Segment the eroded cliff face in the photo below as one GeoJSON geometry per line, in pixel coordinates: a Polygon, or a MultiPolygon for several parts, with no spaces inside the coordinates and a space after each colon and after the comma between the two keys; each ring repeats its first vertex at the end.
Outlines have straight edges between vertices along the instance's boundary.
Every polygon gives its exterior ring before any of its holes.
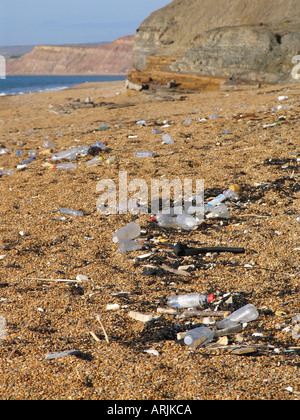
{"type": "Polygon", "coordinates": [[[9,59],[7,62],[7,74],[30,74],[35,75],[39,74],[48,75],[60,75],[69,74],[78,75],[82,74],[87,75],[125,74],[133,68],[132,63],[133,59],[132,57],[134,42],[134,35],[129,35],[118,39],[111,43],[97,46],[36,46],[34,50],[16,59],[9,59]]]}
{"type": "Polygon", "coordinates": [[[158,70],[157,65],[151,68],[152,56],[160,57],[164,64],[160,67],[160,71],[173,72],[175,79],[177,74],[191,75],[203,77],[229,78],[249,81],[270,83],[283,81],[292,82],[291,72],[293,67],[292,60],[293,56],[300,54],[300,0],[237,0],[174,0],[169,4],[153,13],[138,27],[135,39],[133,62],[137,72],[130,73],[129,77],[133,81],[137,78],[141,79],[143,74],[153,78],[158,70]]]}

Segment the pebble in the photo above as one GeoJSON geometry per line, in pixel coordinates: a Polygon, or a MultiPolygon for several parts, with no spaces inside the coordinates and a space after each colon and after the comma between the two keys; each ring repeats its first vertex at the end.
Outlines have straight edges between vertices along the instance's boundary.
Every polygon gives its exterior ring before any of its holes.
{"type": "Polygon", "coordinates": [[[121,308],[119,304],[107,304],[106,309],[106,310],[111,311],[117,311],[121,309],[119,308],[121,308]]]}
{"type": "Polygon", "coordinates": [[[141,322],[145,322],[145,323],[153,320],[153,315],[146,315],[138,312],[132,311],[131,310],[128,314],[129,317],[141,322]]]}

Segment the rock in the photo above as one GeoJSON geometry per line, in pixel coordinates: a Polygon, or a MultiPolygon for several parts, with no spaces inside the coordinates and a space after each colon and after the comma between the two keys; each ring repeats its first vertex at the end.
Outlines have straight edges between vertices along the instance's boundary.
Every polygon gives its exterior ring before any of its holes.
{"type": "Polygon", "coordinates": [[[300,324],[296,324],[292,329],[292,338],[295,340],[299,340],[300,338],[300,324]]]}
{"type": "Polygon", "coordinates": [[[164,85],[170,81],[178,83],[177,74],[240,80],[242,87],[243,81],[272,83],[281,81],[296,82],[291,73],[293,68],[292,57],[299,53],[300,35],[300,4],[298,0],[254,0],[250,3],[243,0],[235,0],[224,6],[223,0],[196,0],[192,1],[174,0],[166,6],[156,11],[141,23],[136,32],[133,59],[133,64],[140,76],[146,70],[148,79],[156,80],[158,66],[167,76],[164,85]]]}
{"type": "Polygon", "coordinates": [[[59,46],[41,45],[35,46],[33,50],[17,58],[11,58],[7,60],[6,66],[7,74],[69,74],[96,75],[103,74],[107,75],[112,74],[127,74],[128,71],[133,69],[132,62],[132,54],[134,43],[134,35],[129,35],[116,39],[114,42],[97,45],[57,45],[59,46]]]}

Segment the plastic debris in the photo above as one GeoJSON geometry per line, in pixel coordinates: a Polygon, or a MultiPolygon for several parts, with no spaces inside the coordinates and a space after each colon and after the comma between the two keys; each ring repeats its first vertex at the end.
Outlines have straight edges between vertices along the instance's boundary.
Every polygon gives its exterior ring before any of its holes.
{"type": "Polygon", "coordinates": [[[136,151],[138,152],[134,152],[134,157],[144,158],[145,157],[151,157],[149,156],[154,157],[155,155],[155,153],[148,151],[136,151]]]}
{"type": "Polygon", "coordinates": [[[35,158],[37,157],[33,156],[31,157],[17,165],[17,169],[23,169],[27,168],[27,166],[31,163],[37,159],[35,158]]]}
{"type": "Polygon", "coordinates": [[[194,350],[200,346],[207,344],[212,341],[214,337],[214,333],[210,328],[206,327],[202,326],[204,327],[199,327],[188,331],[184,338],[184,343],[190,347],[192,347],[194,350]]]}
{"type": "Polygon", "coordinates": [[[11,170],[0,170],[0,176],[6,175],[10,176],[13,175],[14,171],[10,169],[11,170]]]}
{"type": "Polygon", "coordinates": [[[244,306],[235,311],[229,315],[224,319],[217,324],[217,328],[220,329],[232,327],[240,323],[246,323],[254,320],[258,318],[259,314],[257,309],[256,308],[253,304],[248,304],[244,306]]]}
{"type": "Polygon", "coordinates": [[[174,295],[169,297],[167,301],[167,305],[174,308],[194,308],[196,307],[205,305],[212,302],[215,298],[215,294],[201,294],[193,293],[195,294],[178,295],[174,295]]]}
{"type": "Polygon", "coordinates": [[[172,136],[168,134],[163,134],[162,139],[163,140],[162,143],[165,144],[173,144],[174,142],[174,140],[172,136]]]}
{"type": "Polygon", "coordinates": [[[140,234],[141,233],[141,229],[139,225],[134,222],[132,222],[116,231],[113,235],[113,242],[116,243],[137,238],[140,234]]]}
{"type": "Polygon", "coordinates": [[[82,352],[78,350],[66,350],[68,351],[56,352],[48,353],[45,357],[46,360],[51,360],[59,358],[68,356],[70,355],[74,356],[78,356],[82,355],[82,352]]]}
{"type": "Polygon", "coordinates": [[[60,211],[60,213],[65,214],[72,216],[82,216],[84,215],[82,211],[72,210],[73,209],[62,208],[60,211]]]}
{"type": "Polygon", "coordinates": [[[200,255],[210,252],[225,252],[240,253],[244,253],[246,249],[242,248],[222,247],[208,247],[198,248],[188,247],[180,242],[177,242],[173,249],[175,254],[178,256],[200,255]]]}
{"type": "Polygon", "coordinates": [[[77,167],[78,166],[74,163],[64,163],[57,165],[53,165],[53,169],[62,170],[76,169],[77,167]]]}

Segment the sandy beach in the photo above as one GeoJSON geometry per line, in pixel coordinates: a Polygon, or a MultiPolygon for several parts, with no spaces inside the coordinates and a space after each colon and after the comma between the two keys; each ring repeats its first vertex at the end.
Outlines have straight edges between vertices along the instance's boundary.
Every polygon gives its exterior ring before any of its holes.
{"type": "Polygon", "coordinates": [[[13,174],[0,177],[1,202],[0,273],[0,315],[6,326],[0,342],[0,399],[7,400],[177,400],[298,400],[300,395],[299,368],[300,338],[300,222],[300,182],[299,177],[300,155],[300,84],[285,86],[269,86],[254,90],[219,92],[188,92],[172,89],[159,89],[128,94],[124,81],[116,82],[88,84],[56,92],[0,97],[1,127],[1,148],[14,149],[0,156],[0,170],[13,169],[13,174]],[[109,178],[117,184],[120,171],[126,171],[129,180],[140,178],[150,183],[151,179],[204,179],[206,201],[234,184],[240,187],[239,201],[228,203],[229,219],[206,219],[194,231],[160,228],[152,218],[154,214],[100,214],[95,206],[98,198],[97,182],[109,178]],[[192,350],[177,335],[204,324],[213,329],[221,315],[184,317],[157,311],[166,305],[166,297],[188,293],[215,293],[220,302],[218,306],[210,304],[209,309],[231,312],[248,303],[255,305],[259,312],[258,318],[244,326],[240,332],[216,339],[209,345],[192,350]],[[107,142],[107,150],[100,154],[104,159],[96,166],[85,165],[93,156],[77,157],[75,170],[55,170],[49,161],[53,154],[75,146],[93,145],[96,141],[107,142]],[[140,223],[144,249],[121,254],[112,239],[114,232],[132,221],[140,223]],[[177,257],[170,246],[178,242],[197,247],[244,247],[245,253],[210,253],[198,256],[177,257]],[[16,167],[33,149],[37,158],[22,171],[16,167]],[[152,129],[160,129],[174,137],[174,144],[162,144],[162,134],[153,134],[152,129]],[[76,350],[78,354],[47,360],[47,354],[76,350]],[[142,322],[129,316],[130,311],[152,316],[152,321],[142,322]],[[82,218],[60,214],[61,207],[83,212],[82,218]],[[145,150],[155,152],[155,158],[135,158],[132,153],[145,150]],[[175,274],[162,268],[163,263],[175,270],[182,266],[189,275],[175,274]],[[44,147],[44,141],[53,141],[57,147],[49,150],[44,147]],[[113,163],[105,163],[112,156],[117,157],[113,163]],[[106,305],[115,305],[116,310],[109,310],[106,305]],[[23,156],[15,156],[18,149],[22,150],[23,156]],[[143,254],[152,254],[139,261],[143,254]],[[136,123],[145,119],[146,125],[136,123]]]}

